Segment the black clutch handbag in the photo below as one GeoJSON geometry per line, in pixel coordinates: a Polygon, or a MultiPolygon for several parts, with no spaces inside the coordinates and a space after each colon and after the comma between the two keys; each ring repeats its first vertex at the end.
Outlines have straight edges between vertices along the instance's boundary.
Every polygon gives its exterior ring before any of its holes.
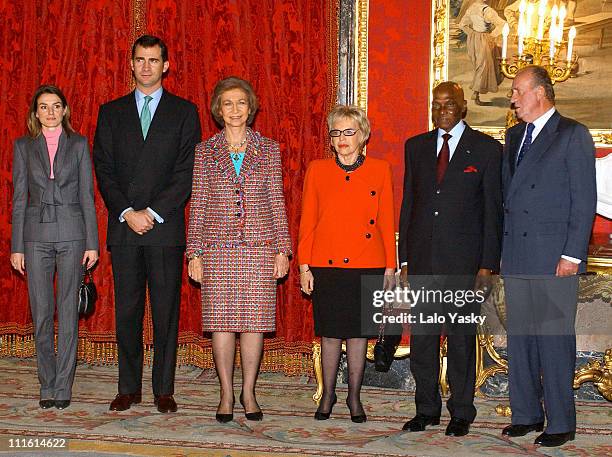
{"type": "Polygon", "coordinates": [[[379,372],[388,372],[394,359],[394,355],[401,341],[403,328],[401,324],[380,323],[379,334],[373,351],[374,355],[375,370],[379,372]]]}
{"type": "Polygon", "coordinates": [[[87,316],[93,313],[95,306],[95,302],[97,299],[97,292],[91,272],[85,265],[84,267],[83,278],[78,290],[78,311],[80,316],[87,316]]]}

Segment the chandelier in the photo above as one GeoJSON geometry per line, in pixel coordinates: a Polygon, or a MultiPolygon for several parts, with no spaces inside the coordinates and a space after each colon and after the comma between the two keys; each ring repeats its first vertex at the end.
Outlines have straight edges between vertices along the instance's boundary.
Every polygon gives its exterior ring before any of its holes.
{"type": "Polygon", "coordinates": [[[559,5],[555,3],[549,10],[547,0],[541,0],[537,3],[520,0],[518,30],[512,40],[517,42],[517,54],[508,59],[508,40],[510,36],[510,28],[507,23],[503,26],[502,35],[502,49],[501,70],[504,75],[512,80],[521,68],[530,65],[540,65],[547,69],[553,83],[566,81],[569,77],[573,66],[577,62],[577,57],[573,51],[573,46],[576,35],[576,28],[572,26],[564,39],[564,23],[567,13],[565,4],[559,5]]]}

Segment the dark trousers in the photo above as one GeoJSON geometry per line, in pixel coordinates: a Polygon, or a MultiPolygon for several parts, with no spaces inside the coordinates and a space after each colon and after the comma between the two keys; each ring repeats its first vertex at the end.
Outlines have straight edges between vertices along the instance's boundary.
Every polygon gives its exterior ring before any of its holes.
{"type": "Polygon", "coordinates": [[[546,432],[553,434],[575,431],[576,419],[573,384],[576,357],[575,320],[577,302],[578,276],[544,279],[504,278],[506,303],[508,336],[509,390],[513,424],[530,424],[543,422],[545,413],[547,418],[546,432]]]}
{"type": "Polygon", "coordinates": [[[119,393],[126,394],[140,392],[142,387],[143,349],[143,321],[146,289],[148,285],[153,323],[154,349],[152,376],[153,391],[154,395],[172,395],[174,391],[174,381],[178,332],[179,310],[184,247],[130,246],[113,246],[111,250],[115,295],[115,312],[119,367],[119,393]]]}
{"type": "MultiPolygon", "coordinates": [[[[410,351],[410,368],[416,383],[415,401],[417,413],[429,416],[440,416],[442,403],[439,388],[440,356],[440,336],[446,333],[447,341],[447,375],[451,394],[446,404],[451,416],[471,422],[476,418],[476,409],[474,403],[476,368],[475,352],[476,348],[476,324],[452,324],[447,313],[458,313],[463,315],[479,311],[480,307],[475,305],[458,307],[453,303],[422,303],[416,305],[412,310],[417,319],[416,323],[411,324],[410,351]],[[421,315],[425,318],[436,314],[445,316],[446,322],[442,324],[434,324],[420,323],[421,315]]],[[[446,277],[438,276],[430,282],[424,278],[410,279],[411,288],[429,290],[471,290],[474,283],[474,277],[446,277]]]]}

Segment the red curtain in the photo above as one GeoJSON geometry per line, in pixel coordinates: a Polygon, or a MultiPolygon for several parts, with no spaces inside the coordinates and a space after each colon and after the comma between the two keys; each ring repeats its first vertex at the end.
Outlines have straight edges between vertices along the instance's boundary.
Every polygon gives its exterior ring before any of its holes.
{"type": "MultiPolygon", "coordinates": [[[[38,85],[48,83],[57,85],[64,91],[71,106],[73,127],[82,134],[92,138],[100,104],[128,90],[129,82],[124,69],[128,63],[129,37],[131,25],[129,2],[101,2],[49,1],[38,0],[23,2],[1,2],[0,21],[0,45],[3,50],[1,59],[0,88],[4,101],[0,106],[0,123],[2,130],[0,145],[2,167],[0,219],[0,238],[2,258],[0,265],[0,334],[4,334],[2,352],[17,355],[32,355],[34,350],[31,337],[32,329],[25,280],[12,270],[8,261],[10,250],[11,227],[10,222],[12,190],[12,141],[26,132],[25,121],[31,96],[38,85]]],[[[112,303],[107,298],[112,291],[109,260],[102,249],[102,258],[96,272],[96,281],[101,293],[101,302],[94,316],[82,324],[82,335],[98,332],[106,336],[114,336],[112,303]]],[[[101,234],[106,230],[105,209],[100,196],[96,193],[96,204],[101,234]]]]}
{"type": "MultiPolygon", "coordinates": [[[[335,1],[315,2],[304,0],[150,0],[113,1],[109,0],[34,0],[0,6],[0,42],[2,46],[0,88],[6,102],[0,105],[2,172],[0,218],[0,240],[4,262],[0,262],[0,335],[4,335],[0,355],[33,355],[31,323],[25,281],[12,272],[9,265],[10,235],[12,141],[23,133],[29,98],[38,84],[45,82],[57,84],[64,90],[71,105],[75,129],[92,139],[99,105],[131,90],[129,55],[132,41],[143,32],[163,38],[169,49],[170,72],[163,85],[170,91],[198,104],[205,139],[217,131],[209,112],[210,94],[218,79],[231,75],[243,77],[253,84],[262,105],[253,128],[280,142],[282,155],[286,201],[292,239],[297,240],[303,175],[309,161],[324,156],[326,150],[325,115],[335,101],[337,45],[337,6],[335,1]]],[[[277,332],[266,339],[263,369],[300,373],[310,371],[310,354],[313,335],[310,303],[300,294],[297,267],[293,263],[289,276],[279,287],[277,314],[277,332]]],[[[101,296],[94,315],[81,323],[79,357],[94,362],[115,362],[112,274],[108,252],[103,246],[95,277],[101,296]]],[[[201,309],[198,290],[188,282],[185,272],[181,305],[179,361],[206,367],[212,364],[209,341],[201,335],[201,309]]],[[[106,210],[100,196],[95,194],[102,247],[105,241],[106,210]]],[[[149,318],[145,331],[145,342],[151,343],[152,331],[149,318]]]]}

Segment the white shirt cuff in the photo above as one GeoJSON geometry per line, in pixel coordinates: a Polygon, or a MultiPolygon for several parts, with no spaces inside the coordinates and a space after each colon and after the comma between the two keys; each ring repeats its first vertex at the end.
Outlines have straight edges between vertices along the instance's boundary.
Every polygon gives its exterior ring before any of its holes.
{"type": "Polygon", "coordinates": [[[402,267],[407,266],[407,262],[403,262],[400,264],[400,268],[404,268],[402,267]]]}
{"type": "Polygon", "coordinates": [[[564,259],[576,264],[580,264],[581,263],[581,259],[576,258],[564,255],[560,256],[564,259]]]}
{"type": "Polygon", "coordinates": [[[153,216],[158,223],[164,223],[164,219],[157,213],[152,209],[149,207],[147,207],[147,209],[153,216]]]}
{"type": "Polygon", "coordinates": [[[133,210],[133,207],[129,207],[127,208],[121,212],[120,217],[119,215],[119,220],[121,223],[125,222],[124,216],[127,211],[133,210]]]}

